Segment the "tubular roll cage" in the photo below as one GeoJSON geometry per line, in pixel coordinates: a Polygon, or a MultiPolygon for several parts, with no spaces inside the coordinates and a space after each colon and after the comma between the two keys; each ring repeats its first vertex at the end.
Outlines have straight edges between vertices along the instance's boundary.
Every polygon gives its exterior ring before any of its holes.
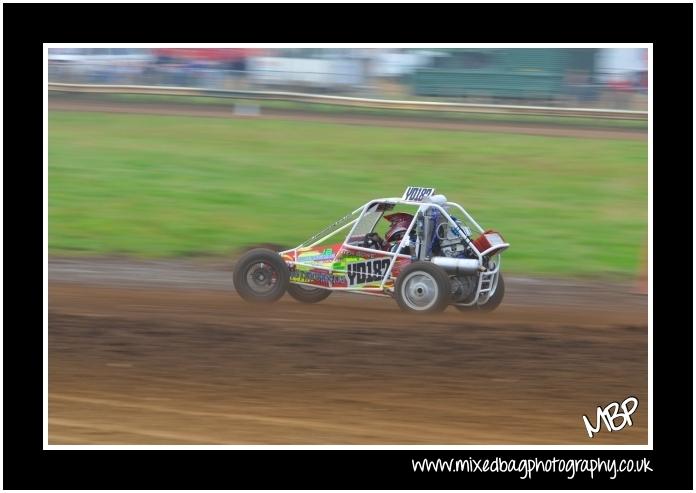
{"type": "MultiPolygon", "coordinates": [[[[412,256],[399,253],[409,242],[411,232],[416,224],[419,213],[434,208],[446,218],[449,224],[457,228],[461,236],[477,257],[479,265],[483,266],[483,257],[500,246],[495,246],[480,252],[463,229],[440,204],[431,202],[411,201],[393,197],[372,200],[332,224],[310,239],[294,248],[280,252],[280,255],[293,253],[293,264],[327,271],[331,274],[336,273],[345,273],[326,266],[297,262],[297,250],[301,248],[312,248],[338,233],[352,226],[337,255],[344,250],[352,250],[378,254],[391,257],[390,264],[383,277],[379,287],[352,287],[340,288],[313,286],[322,289],[347,291],[370,295],[383,296],[390,296],[394,289],[385,287],[397,259],[404,258],[411,260],[412,256]],[[418,206],[418,209],[397,248],[392,252],[367,248],[349,244],[347,240],[352,237],[356,227],[371,207],[379,204],[402,205],[418,206]],[[335,229],[330,229],[349,217],[355,215],[359,210],[360,215],[335,229]],[[315,238],[324,232],[328,232],[320,238],[315,238]]],[[[485,303],[495,291],[498,282],[500,266],[500,258],[492,271],[479,271],[477,290],[472,302],[468,303],[455,303],[461,306],[468,306],[485,303]],[[485,298],[480,299],[483,293],[485,298]]],[[[481,234],[484,230],[463,207],[456,203],[447,201],[444,205],[457,208],[465,217],[481,234]]]]}

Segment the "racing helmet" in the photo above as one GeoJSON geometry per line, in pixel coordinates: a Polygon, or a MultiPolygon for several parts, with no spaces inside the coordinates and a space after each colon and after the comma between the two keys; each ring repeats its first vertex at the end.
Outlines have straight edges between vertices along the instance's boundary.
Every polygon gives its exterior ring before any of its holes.
{"type": "Polygon", "coordinates": [[[386,243],[391,243],[400,241],[410,225],[414,217],[412,214],[404,213],[397,213],[384,216],[386,220],[391,221],[391,225],[385,236],[386,243]]]}

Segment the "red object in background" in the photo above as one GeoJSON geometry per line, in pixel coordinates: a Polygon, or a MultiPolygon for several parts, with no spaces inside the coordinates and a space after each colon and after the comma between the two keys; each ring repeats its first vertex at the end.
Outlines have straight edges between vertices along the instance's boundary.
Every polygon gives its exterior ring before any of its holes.
{"type": "Polygon", "coordinates": [[[505,241],[501,234],[493,230],[487,230],[472,242],[479,252],[483,252],[492,248],[498,246],[501,248],[491,251],[495,253],[499,253],[508,247],[504,245],[505,241]]]}
{"type": "Polygon", "coordinates": [[[227,62],[234,61],[246,58],[250,56],[260,56],[266,51],[262,49],[237,48],[161,48],[152,50],[156,56],[190,60],[199,60],[223,62],[227,62]]]}
{"type": "Polygon", "coordinates": [[[619,91],[630,91],[632,88],[631,82],[629,80],[625,79],[621,79],[619,80],[615,80],[608,83],[609,87],[614,90],[619,91]]]}

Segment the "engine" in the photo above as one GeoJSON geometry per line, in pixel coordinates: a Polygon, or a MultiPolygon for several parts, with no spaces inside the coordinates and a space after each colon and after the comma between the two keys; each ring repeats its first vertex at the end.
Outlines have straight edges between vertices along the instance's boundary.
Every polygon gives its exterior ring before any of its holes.
{"type": "MultiPolygon", "coordinates": [[[[447,220],[441,220],[435,229],[435,235],[440,255],[451,258],[473,258],[472,251],[459,228],[456,228],[447,222],[447,220]]],[[[468,239],[470,239],[470,230],[455,219],[456,223],[464,232],[468,239]]]]}
{"type": "Polygon", "coordinates": [[[442,218],[438,223],[434,230],[435,237],[432,261],[443,268],[450,274],[451,288],[451,299],[453,303],[471,302],[478,283],[478,269],[480,265],[469,244],[471,240],[471,234],[470,229],[454,218],[458,228],[449,223],[446,219],[442,218]]]}

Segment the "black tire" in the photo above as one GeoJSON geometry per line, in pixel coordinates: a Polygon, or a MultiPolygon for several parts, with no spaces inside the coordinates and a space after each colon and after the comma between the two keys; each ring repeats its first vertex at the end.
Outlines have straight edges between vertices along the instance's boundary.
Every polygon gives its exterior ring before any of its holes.
{"type": "Polygon", "coordinates": [[[331,290],[296,284],[290,283],[287,288],[288,294],[296,300],[305,303],[317,303],[327,298],[331,294],[331,290]]]}
{"type": "Polygon", "coordinates": [[[505,292],[505,283],[502,274],[499,274],[496,290],[490,299],[485,304],[481,305],[462,306],[454,305],[458,310],[463,312],[474,311],[474,310],[478,311],[491,312],[497,309],[503,300],[505,292]]]}
{"type": "Polygon", "coordinates": [[[286,264],[276,252],[258,247],[247,252],[235,263],[233,278],[235,288],[238,294],[246,301],[256,303],[271,303],[276,301],[284,295],[289,285],[289,270],[286,264]]]}
{"type": "Polygon", "coordinates": [[[414,313],[435,313],[443,311],[447,306],[450,300],[450,280],[446,272],[440,267],[429,262],[418,261],[410,264],[401,271],[396,281],[394,295],[399,306],[402,310],[414,313]]]}

